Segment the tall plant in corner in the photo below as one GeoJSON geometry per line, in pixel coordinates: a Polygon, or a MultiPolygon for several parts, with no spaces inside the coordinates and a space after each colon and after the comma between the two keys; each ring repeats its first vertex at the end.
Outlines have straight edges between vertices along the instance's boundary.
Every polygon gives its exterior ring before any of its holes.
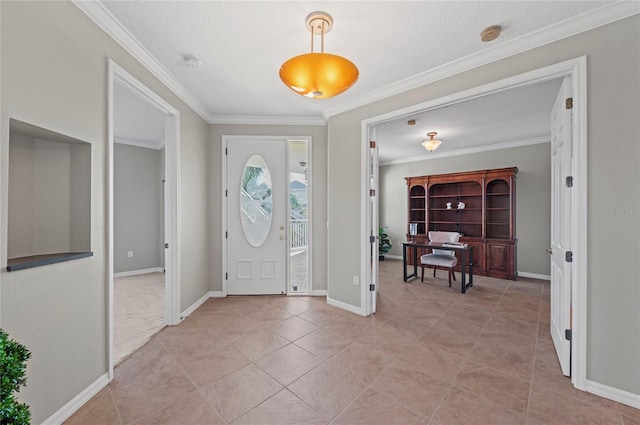
{"type": "Polygon", "coordinates": [[[28,425],[30,422],[31,414],[29,408],[26,404],[18,402],[15,397],[15,393],[19,391],[21,386],[26,385],[26,379],[25,374],[27,361],[31,355],[27,348],[9,337],[9,335],[0,328],[0,424],[28,425]]]}
{"type": "Polygon", "coordinates": [[[378,240],[379,246],[378,244],[379,250],[379,260],[382,261],[384,260],[384,256],[392,247],[389,236],[386,232],[388,227],[383,227],[378,229],[378,234],[379,242],[378,240]]]}

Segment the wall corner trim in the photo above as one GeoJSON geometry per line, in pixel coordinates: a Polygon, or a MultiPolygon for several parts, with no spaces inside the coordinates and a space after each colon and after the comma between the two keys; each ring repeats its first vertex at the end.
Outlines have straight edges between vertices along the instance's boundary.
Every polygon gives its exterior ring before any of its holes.
{"type": "Polygon", "coordinates": [[[362,316],[366,316],[366,315],[362,308],[351,305],[331,298],[327,296],[327,302],[328,304],[359,315],[362,316]]]}
{"type": "Polygon", "coordinates": [[[214,292],[213,291],[205,293],[200,299],[199,299],[189,307],[185,310],[183,312],[180,316],[181,321],[182,320],[190,315],[196,310],[210,298],[214,297],[214,292]]]}
{"type": "Polygon", "coordinates": [[[105,373],[61,408],[51,416],[44,421],[41,425],[56,425],[61,424],[74,414],[77,411],[88,401],[109,384],[108,373],[105,373]]]}
{"type": "Polygon", "coordinates": [[[599,383],[590,380],[586,380],[586,391],[593,394],[627,405],[640,410],[640,394],[636,394],[599,383]]]}
{"type": "Polygon", "coordinates": [[[160,267],[155,267],[153,268],[152,268],[136,270],[121,272],[114,273],[113,277],[116,278],[131,276],[150,273],[158,273],[156,272],[162,273],[164,272],[164,268],[160,267]]]}
{"type": "Polygon", "coordinates": [[[536,279],[551,281],[551,277],[550,275],[546,275],[540,274],[517,271],[516,274],[518,277],[522,277],[536,279]]]}

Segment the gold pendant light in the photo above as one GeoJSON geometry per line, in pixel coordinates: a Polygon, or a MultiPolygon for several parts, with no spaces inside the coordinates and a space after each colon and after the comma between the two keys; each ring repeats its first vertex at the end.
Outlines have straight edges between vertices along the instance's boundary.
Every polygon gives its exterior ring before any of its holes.
{"type": "Polygon", "coordinates": [[[281,66],[279,74],[282,82],[295,92],[304,96],[317,99],[329,98],[337,95],[347,90],[357,81],[359,74],[357,67],[349,60],[340,56],[324,53],[324,35],[332,29],[333,21],[331,16],[324,12],[313,12],[306,17],[306,26],[311,33],[311,53],[301,55],[291,58],[281,66]],[[321,53],[313,52],[314,35],[321,35],[321,53]]]}

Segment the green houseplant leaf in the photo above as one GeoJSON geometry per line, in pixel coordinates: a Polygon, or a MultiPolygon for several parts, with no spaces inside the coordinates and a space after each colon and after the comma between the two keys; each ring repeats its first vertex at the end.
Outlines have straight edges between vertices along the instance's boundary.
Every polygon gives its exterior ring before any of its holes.
{"type": "Polygon", "coordinates": [[[388,227],[383,227],[378,229],[379,247],[379,255],[382,256],[388,252],[392,247],[389,237],[390,236],[386,233],[385,233],[388,227]]]}
{"type": "Polygon", "coordinates": [[[7,333],[0,328],[0,424],[29,425],[31,414],[27,405],[19,402],[15,399],[15,393],[19,391],[21,386],[26,385],[26,363],[31,355],[27,348],[9,337],[7,333]]]}

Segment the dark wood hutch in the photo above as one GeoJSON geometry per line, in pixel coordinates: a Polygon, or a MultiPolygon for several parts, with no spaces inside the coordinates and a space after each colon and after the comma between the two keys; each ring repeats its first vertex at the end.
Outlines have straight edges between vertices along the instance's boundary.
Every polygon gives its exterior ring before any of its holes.
{"type": "MultiPolygon", "coordinates": [[[[515,212],[515,180],[518,168],[507,168],[425,176],[405,177],[408,189],[408,210],[407,241],[428,242],[428,231],[455,231],[461,233],[461,240],[474,248],[474,274],[515,280],[516,259],[515,212]],[[409,223],[417,223],[417,234],[413,236],[409,234],[409,223]]],[[[413,257],[407,260],[413,265],[413,257]]]]}

